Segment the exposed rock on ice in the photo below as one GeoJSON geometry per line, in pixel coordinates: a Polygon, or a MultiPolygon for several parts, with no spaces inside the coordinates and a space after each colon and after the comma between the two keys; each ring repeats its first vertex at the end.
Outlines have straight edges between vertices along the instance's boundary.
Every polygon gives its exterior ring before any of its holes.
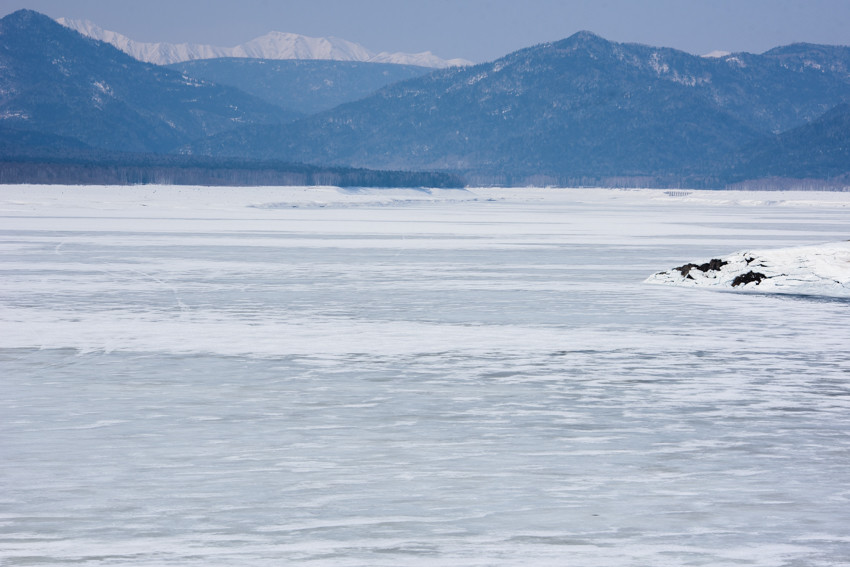
{"type": "Polygon", "coordinates": [[[769,250],[741,251],[700,264],[690,263],[650,276],[645,283],[747,291],[844,297],[850,297],[850,240],[818,245],[769,250]]]}

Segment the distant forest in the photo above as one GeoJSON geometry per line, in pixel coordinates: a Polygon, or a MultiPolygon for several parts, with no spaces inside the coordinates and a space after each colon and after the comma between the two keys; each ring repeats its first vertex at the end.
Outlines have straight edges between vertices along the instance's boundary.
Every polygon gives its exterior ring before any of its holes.
{"type": "Polygon", "coordinates": [[[630,188],[637,187],[750,190],[830,190],[846,191],[850,185],[850,174],[824,178],[792,178],[779,176],[757,179],[706,176],[610,177],[580,177],[480,175],[439,172],[395,171],[339,167],[325,167],[305,164],[160,154],[127,154],[117,153],[102,157],[72,157],[52,159],[44,155],[0,157],[0,184],[129,185],[155,184],[162,185],[231,186],[312,186],[323,185],[343,187],[453,188],[491,186],[538,186],[630,188]]]}
{"type": "Polygon", "coordinates": [[[457,175],[437,172],[388,171],[338,167],[325,167],[302,164],[175,155],[147,154],[113,154],[105,156],[85,157],[76,156],[63,159],[52,159],[44,155],[20,156],[0,158],[0,184],[67,184],[71,185],[90,184],[121,185],[146,184],[219,186],[299,186],[330,185],[342,187],[422,187],[449,188],[464,187],[464,179],[457,175]]]}

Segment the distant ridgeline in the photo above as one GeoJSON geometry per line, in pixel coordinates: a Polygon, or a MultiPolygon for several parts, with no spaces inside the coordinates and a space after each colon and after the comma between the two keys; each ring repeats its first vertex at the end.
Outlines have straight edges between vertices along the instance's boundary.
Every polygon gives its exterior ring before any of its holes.
{"type": "Polygon", "coordinates": [[[436,70],[365,62],[285,61],[214,59],[164,67],[139,61],[108,44],[84,36],[36,12],[21,9],[0,21],[0,183],[181,183],[226,185],[311,184],[419,186],[500,185],[625,186],[712,188],[849,188],[850,180],[850,47],[796,44],[763,53],[700,57],[672,49],[611,42],[588,32],[514,52],[494,62],[436,70]]]}

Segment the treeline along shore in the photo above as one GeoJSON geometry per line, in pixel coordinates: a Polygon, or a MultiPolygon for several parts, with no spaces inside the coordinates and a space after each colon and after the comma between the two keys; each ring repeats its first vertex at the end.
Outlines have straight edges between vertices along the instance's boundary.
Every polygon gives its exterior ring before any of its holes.
{"type": "Polygon", "coordinates": [[[133,156],[54,159],[44,156],[23,156],[3,158],[0,162],[0,184],[15,184],[124,185],[147,184],[217,186],[301,186],[330,185],[342,187],[417,187],[456,188],[465,186],[463,178],[456,174],[437,172],[394,171],[339,167],[328,167],[291,163],[210,158],[206,157],[149,154],[133,156]]]}

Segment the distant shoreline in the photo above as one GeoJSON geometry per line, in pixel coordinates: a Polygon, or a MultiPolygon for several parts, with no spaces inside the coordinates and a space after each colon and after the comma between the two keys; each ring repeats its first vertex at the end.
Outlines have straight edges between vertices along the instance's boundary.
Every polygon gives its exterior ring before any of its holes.
{"type": "Polygon", "coordinates": [[[775,177],[727,183],[711,179],[686,179],[675,177],[662,178],[638,176],[591,178],[586,177],[566,178],[538,175],[514,177],[458,172],[382,170],[222,158],[157,154],[140,154],[127,156],[84,159],[64,158],[52,159],[42,156],[22,156],[0,157],[0,185],[38,184],[43,185],[184,185],[234,187],[281,186],[396,187],[400,188],[423,187],[445,188],[484,187],[551,187],[627,189],[632,188],[661,189],[673,191],[721,190],[738,191],[850,191],[850,175],[827,179],[808,178],[802,179],[775,177]]]}
{"type": "Polygon", "coordinates": [[[459,188],[465,186],[461,176],[437,172],[393,171],[264,162],[255,162],[208,158],[189,158],[182,156],[141,156],[127,161],[111,159],[84,161],[53,161],[42,158],[0,159],[0,184],[87,185],[190,185],[231,187],[248,186],[305,186],[328,185],[343,187],[420,187],[459,188]]]}

